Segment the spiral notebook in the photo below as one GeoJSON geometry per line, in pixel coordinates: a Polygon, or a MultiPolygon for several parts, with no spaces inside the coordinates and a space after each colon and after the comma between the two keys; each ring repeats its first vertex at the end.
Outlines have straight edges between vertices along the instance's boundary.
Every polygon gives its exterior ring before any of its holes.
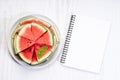
{"type": "Polygon", "coordinates": [[[65,41],[63,50],[60,61],[62,64],[69,67],[92,72],[99,73],[105,51],[106,44],[108,36],[108,35],[110,28],[110,23],[107,21],[97,19],[92,17],[76,15],[72,15],[71,18],[68,30],[65,41]]]}

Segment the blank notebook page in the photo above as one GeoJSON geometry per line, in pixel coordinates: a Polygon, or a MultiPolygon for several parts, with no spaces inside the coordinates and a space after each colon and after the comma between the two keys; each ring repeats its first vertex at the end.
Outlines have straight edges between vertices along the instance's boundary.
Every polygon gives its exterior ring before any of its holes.
{"type": "Polygon", "coordinates": [[[72,33],[70,42],[64,65],[68,66],[69,67],[75,68],[88,71],[99,73],[103,57],[105,49],[105,45],[106,45],[107,38],[109,31],[110,26],[109,22],[101,20],[96,19],[91,17],[81,16],[76,16],[76,17],[72,33]]]}

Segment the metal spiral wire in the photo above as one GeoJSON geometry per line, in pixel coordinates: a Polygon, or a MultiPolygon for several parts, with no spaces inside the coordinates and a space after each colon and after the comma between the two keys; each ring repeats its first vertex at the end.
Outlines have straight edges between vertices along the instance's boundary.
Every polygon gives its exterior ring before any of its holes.
{"type": "Polygon", "coordinates": [[[70,22],[68,30],[65,41],[63,49],[63,53],[62,53],[60,61],[61,63],[65,63],[65,61],[67,53],[69,46],[70,41],[72,33],[72,32],[74,25],[76,15],[72,15],[70,21],[70,22]]]}

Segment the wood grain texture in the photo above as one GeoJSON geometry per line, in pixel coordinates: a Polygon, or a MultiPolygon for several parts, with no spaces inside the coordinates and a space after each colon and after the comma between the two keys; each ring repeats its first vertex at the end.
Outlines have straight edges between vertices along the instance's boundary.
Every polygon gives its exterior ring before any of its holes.
{"type": "Polygon", "coordinates": [[[1,35],[0,42],[0,65],[0,80],[36,80],[62,80],[120,80],[120,57],[119,59],[120,53],[120,35],[119,37],[120,31],[120,1],[118,0],[0,0],[0,26],[1,32],[0,37],[1,35]],[[68,26],[70,13],[74,11],[80,11],[80,13],[86,15],[104,19],[109,20],[112,22],[112,27],[108,44],[106,51],[102,68],[100,74],[95,74],[87,72],[75,70],[64,67],[60,65],[58,61],[56,61],[50,66],[46,68],[38,70],[28,70],[22,67],[16,63],[12,59],[9,54],[7,50],[5,39],[5,32],[4,30],[11,27],[12,26],[6,26],[7,22],[9,22],[9,20],[8,18],[16,16],[19,14],[22,14],[26,12],[35,12],[35,13],[44,15],[48,17],[54,21],[57,25],[59,29],[61,34],[61,39],[63,43],[68,26]]]}

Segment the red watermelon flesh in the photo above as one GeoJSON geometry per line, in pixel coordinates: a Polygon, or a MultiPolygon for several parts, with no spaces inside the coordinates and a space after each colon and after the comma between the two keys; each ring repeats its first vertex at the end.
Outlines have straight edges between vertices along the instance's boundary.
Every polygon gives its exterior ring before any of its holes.
{"type": "Polygon", "coordinates": [[[20,23],[21,26],[24,25],[32,23],[36,23],[42,26],[44,26],[49,29],[54,33],[55,31],[51,25],[50,25],[46,22],[42,20],[34,18],[30,18],[32,19],[28,19],[20,23]]]}
{"type": "Polygon", "coordinates": [[[36,48],[34,44],[34,48],[35,47],[33,52],[31,64],[36,64],[38,62],[37,53],[35,51],[36,48]]]}
{"type": "Polygon", "coordinates": [[[29,48],[18,54],[20,55],[20,56],[25,62],[30,63],[31,63],[31,62],[33,56],[34,46],[33,46],[29,48]]]}
{"type": "Polygon", "coordinates": [[[36,24],[32,24],[32,26],[26,25],[28,26],[26,26],[20,30],[16,39],[16,42],[19,42],[19,44],[17,44],[17,52],[15,53],[17,53],[25,49],[34,44],[36,39],[43,34],[46,30],[45,29],[41,27],[39,28],[36,24]],[[33,27],[33,25],[34,25],[34,26],[33,27]]]}
{"type": "Polygon", "coordinates": [[[19,42],[17,45],[17,43],[15,44],[16,46],[16,53],[18,53],[28,48],[28,47],[33,45],[35,43],[30,40],[18,35],[16,38],[16,42],[19,42]]]}
{"type": "Polygon", "coordinates": [[[36,44],[35,47],[35,51],[37,54],[35,55],[38,55],[39,49],[40,49],[44,46],[48,47],[47,48],[47,50],[43,53],[41,57],[37,57],[38,61],[39,64],[40,62],[44,61],[44,59],[48,57],[51,53],[52,46],[50,45],[42,45],[36,44]]]}
{"type": "Polygon", "coordinates": [[[48,57],[51,53],[52,46],[48,45],[46,45],[34,44],[34,45],[29,48],[28,48],[22,52],[18,54],[20,55],[20,57],[26,62],[33,65],[37,64],[43,61],[44,61],[44,59],[48,57]],[[39,50],[39,48],[40,50],[42,46],[47,46],[47,50],[43,53],[41,57],[39,59],[37,55],[38,55],[39,50]]]}
{"type": "Polygon", "coordinates": [[[54,42],[55,40],[55,42],[59,42],[59,39],[56,31],[55,28],[48,23],[42,20],[38,19],[34,17],[32,18],[30,18],[25,20],[20,23],[21,26],[24,25],[32,23],[36,23],[45,27],[49,29],[53,34],[55,38],[54,42]]]}
{"type": "Polygon", "coordinates": [[[51,25],[50,25],[46,22],[45,21],[34,18],[30,18],[32,19],[28,19],[20,23],[21,26],[26,24],[35,23],[39,24],[40,25],[44,26],[49,29],[53,32],[55,32],[55,31],[51,25]]]}
{"type": "Polygon", "coordinates": [[[43,27],[36,24],[29,24],[27,25],[25,26],[27,27],[22,28],[20,32],[19,30],[19,35],[20,35],[27,38],[31,40],[34,40],[44,33],[46,31],[43,27]]]}
{"type": "Polygon", "coordinates": [[[29,24],[27,25],[20,30],[18,34],[19,35],[29,39],[31,40],[35,39],[33,37],[33,35],[31,31],[31,24],[29,24]]]}
{"type": "Polygon", "coordinates": [[[52,42],[52,37],[51,39],[52,35],[49,31],[46,31],[41,37],[36,40],[36,43],[41,44],[49,45],[53,45],[54,44],[50,42],[52,42]]]}
{"type": "Polygon", "coordinates": [[[47,29],[43,28],[42,26],[38,25],[35,23],[30,23],[32,24],[28,24],[21,29],[19,31],[15,41],[16,41],[14,46],[17,48],[16,51],[18,54],[19,52],[19,56],[26,62],[33,65],[36,64],[40,63],[41,62],[45,59],[52,53],[51,51],[53,44],[52,36],[51,32],[47,29]],[[40,59],[39,57],[38,59],[38,54],[37,56],[39,49],[43,46],[47,46],[47,50],[45,52],[40,59]]]}

